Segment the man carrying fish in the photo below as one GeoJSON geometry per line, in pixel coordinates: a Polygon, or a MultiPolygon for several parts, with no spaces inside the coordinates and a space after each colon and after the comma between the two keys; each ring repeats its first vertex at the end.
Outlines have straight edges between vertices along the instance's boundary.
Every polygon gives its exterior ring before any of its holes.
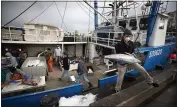
{"type": "MultiPolygon", "coordinates": [[[[155,86],[153,87],[157,87],[160,86],[156,83],[154,83],[153,79],[148,73],[138,62],[138,61],[134,63],[133,62],[132,60],[130,63],[126,63],[129,61],[128,58],[126,62],[126,57],[124,61],[124,59],[118,61],[118,66],[119,70],[118,74],[119,76],[117,81],[118,81],[115,88],[116,92],[119,92],[121,89],[122,84],[124,76],[125,73],[127,68],[130,68],[135,70],[141,73],[141,75],[143,75],[146,80],[146,82],[150,85],[155,86]]],[[[125,55],[126,53],[126,55],[131,57],[135,59],[132,54],[134,51],[134,44],[131,40],[132,33],[129,29],[125,29],[124,32],[124,34],[120,43],[117,43],[115,46],[116,54],[114,55],[122,54],[120,55],[125,55]]]]}

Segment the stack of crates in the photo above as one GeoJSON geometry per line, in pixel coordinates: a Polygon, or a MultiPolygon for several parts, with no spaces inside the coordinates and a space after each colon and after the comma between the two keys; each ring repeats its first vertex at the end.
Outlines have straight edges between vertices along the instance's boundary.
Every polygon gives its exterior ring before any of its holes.
{"type": "Polygon", "coordinates": [[[49,25],[37,24],[24,24],[25,33],[24,37],[25,41],[32,41],[47,42],[52,42],[63,41],[64,36],[64,32],[60,29],[57,28],[57,27],[49,25]]]}
{"type": "Polygon", "coordinates": [[[16,41],[23,41],[23,31],[24,30],[13,27],[5,27],[1,28],[1,39],[3,40],[16,41]]]}

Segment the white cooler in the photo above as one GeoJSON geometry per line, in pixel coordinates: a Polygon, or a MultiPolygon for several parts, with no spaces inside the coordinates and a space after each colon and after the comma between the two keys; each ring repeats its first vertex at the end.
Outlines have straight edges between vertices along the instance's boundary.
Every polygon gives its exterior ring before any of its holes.
{"type": "Polygon", "coordinates": [[[40,58],[34,57],[28,57],[22,65],[21,70],[26,74],[30,76],[46,76],[47,72],[47,66],[46,62],[45,57],[38,57],[40,58]]]}

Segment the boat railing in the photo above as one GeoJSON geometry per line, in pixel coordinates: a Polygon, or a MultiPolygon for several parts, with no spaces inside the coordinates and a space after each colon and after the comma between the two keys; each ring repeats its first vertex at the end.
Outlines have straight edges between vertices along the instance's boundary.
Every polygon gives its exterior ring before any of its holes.
{"type": "Polygon", "coordinates": [[[86,35],[85,37],[80,35],[78,36],[74,36],[76,35],[70,36],[71,35],[67,36],[69,35],[65,36],[67,35],[63,36],[66,38],[74,38],[74,42],[89,42],[89,39],[86,35]]]}
{"type": "MultiPolygon", "coordinates": [[[[101,32],[96,32],[96,35],[92,36],[91,41],[91,42],[98,43],[102,43],[108,46],[112,46],[116,44],[116,43],[121,41],[121,37],[123,36],[123,32],[113,32],[99,31],[101,32]],[[98,37],[97,33],[98,34],[99,33],[103,33],[107,34],[107,37],[98,37]],[[112,36],[110,35],[113,34],[112,36]]],[[[139,42],[145,42],[145,39],[146,33],[141,33],[143,32],[139,33],[142,35],[138,37],[139,42]]],[[[131,38],[133,41],[136,40],[138,33],[139,32],[132,32],[133,34],[132,38],[131,38]]]]}
{"type": "Polygon", "coordinates": [[[169,36],[176,36],[176,32],[167,32],[166,35],[169,36]]]}
{"type": "MultiPolygon", "coordinates": [[[[99,44],[103,44],[109,46],[113,46],[118,42],[121,40],[121,36],[123,35],[123,32],[115,32],[101,31],[97,31],[93,37],[92,35],[91,42],[99,44]],[[104,33],[108,35],[105,37],[98,37],[98,33],[104,33]],[[112,38],[111,35],[111,34],[113,34],[112,38]]],[[[140,32],[139,36],[138,37],[138,32],[132,32],[133,34],[132,40],[135,41],[135,40],[139,42],[143,45],[145,44],[146,40],[147,33],[145,32],[140,32]]],[[[166,37],[166,40],[170,39],[170,40],[172,39],[173,40],[176,35],[176,32],[167,32],[167,36],[169,37],[166,37]]]]}

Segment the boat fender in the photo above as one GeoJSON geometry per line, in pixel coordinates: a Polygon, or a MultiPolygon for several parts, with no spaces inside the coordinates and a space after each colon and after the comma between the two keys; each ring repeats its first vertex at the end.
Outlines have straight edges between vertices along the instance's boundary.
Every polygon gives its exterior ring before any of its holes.
{"type": "Polygon", "coordinates": [[[54,93],[50,93],[52,94],[45,95],[41,100],[40,103],[40,107],[58,107],[59,105],[59,100],[58,96],[54,93]]]}

